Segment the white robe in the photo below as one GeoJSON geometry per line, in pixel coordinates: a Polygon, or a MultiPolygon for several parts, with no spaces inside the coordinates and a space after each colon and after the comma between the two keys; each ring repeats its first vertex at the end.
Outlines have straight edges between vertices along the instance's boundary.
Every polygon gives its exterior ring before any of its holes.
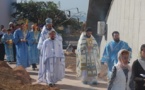
{"type": "Polygon", "coordinates": [[[65,72],[65,60],[64,53],[62,47],[62,46],[58,40],[59,39],[52,40],[50,39],[46,39],[43,43],[42,50],[42,58],[41,63],[40,67],[41,65],[40,69],[42,73],[39,73],[39,82],[44,82],[48,84],[53,83],[51,84],[57,83],[55,82],[62,80],[60,79],[64,78],[65,72]]]}
{"type": "MultiPolygon", "coordinates": [[[[43,25],[43,28],[40,35],[39,41],[37,47],[40,51],[39,62],[39,70],[38,74],[39,78],[38,76],[39,79],[43,74],[43,60],[42,55],[43,57],[42,53],[43,55],[42,50],[43,46],[42,46],[44,41],[49,38],[48,37],[49,31],[51,31],[51,30],[47,30],[45,25],[44,27],[43,25]]],[[[62,48],[62,37],[60,35],[56,34],[56,39],[60,41],[59,42],[62,48]]],[[[53,27],[52,29],[54,30],[53,27]]]]}
{"type": "Polygon", "coordinates": [[[91,36],[92,43],[91,52],[88,51],[87,40],[86,36],[85,38],[86,33],[84,32],[83,32],[80,37],[79,41],[78,42],[77,49],[76,54],[77,52],[77,76],[82,78],[82,81],[85,82],[89,83],[90,84],[95,83],[97,82],[96,78],[97,74],[97,69],[99,69],[100,65],[99,57],[99,53],[98,51],[99,51],[97,43],[94,38],[95,37],[91,36]]]}

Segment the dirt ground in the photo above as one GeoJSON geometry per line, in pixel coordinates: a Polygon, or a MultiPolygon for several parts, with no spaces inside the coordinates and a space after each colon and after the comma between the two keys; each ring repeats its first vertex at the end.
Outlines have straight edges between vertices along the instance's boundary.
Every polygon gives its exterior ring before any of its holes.
{"type": "MultiPolygon", "coordinates": [[[[56,87],[52,88],[47,86],[49,85],[42,85],[38,84],[32,85],[31,83],[32,79],[30,78],[29,74],[24,68],[20,66],[21,67],[12,68],[4,61],[0,61],[0,90],[60,90],[60,89],[56,87]]],[[[66,68],[70,69],[75,72],[76,65],[75,54],[70,53],[72,54],[67,54],[66,57],[66,68]]]]}
{"type": "MultiPolygon", "coordinates": [[[[37,84],[33,85],[31,84],[32,80],[30,77],[29,73],[22,67],[20,66],[21,67],[12,68],[7,64],[8,63],[4,61],[0,61],[0,90],[58,90],[60,89],[56,87],[52,88],[48,87],[48,85],[43,85],[37,84]]],[[[76,59],[75,54],[69,53],[71,54],[67,54],[66,57],[66,68],[70,69],[75,72],[76,66],[76,59]]]]}
{"type": "Polygon", "coordinates": [[[60,90],[56,87],[52,88],[48,87],[48,84],[47,86],[43,85],[35,84],[37,85],[31,85],[31,83],[32,79],[30,78],[29,74],[24,68],[20,66],[21,67],[17,67],[13,69],[5,62],[0,61],[0,90],[60,90]]]}
{"type": "Polygon", "coordinates": [[[74,73],[76,70],[76,54],[68,52],[66,53],[65,54],[65,65],[67,69],[71,69],[74,73]]]}

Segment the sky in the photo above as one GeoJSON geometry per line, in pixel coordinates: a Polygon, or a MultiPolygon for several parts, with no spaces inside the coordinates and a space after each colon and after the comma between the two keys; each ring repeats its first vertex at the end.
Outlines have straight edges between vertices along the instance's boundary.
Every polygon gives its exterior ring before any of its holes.
{"type": "MultiPolygon", "coordinates": [[[[87,15],[88,7],[89,0],[32,0],[35,1],[52,1],[57,4],[61,6],[60,7],[59,9],[64,10],[70,10],[71,12],[72,17],[81,17],[82,21],[84,21],[87,15]],[[79,12],[78,14],[77,7],[79,11],[79,12]]],[[[19,2],[22,0],[17,0],[19,2]]],[[[25,1],[30,1],[28,0],[27,0],[25,1]]]]}

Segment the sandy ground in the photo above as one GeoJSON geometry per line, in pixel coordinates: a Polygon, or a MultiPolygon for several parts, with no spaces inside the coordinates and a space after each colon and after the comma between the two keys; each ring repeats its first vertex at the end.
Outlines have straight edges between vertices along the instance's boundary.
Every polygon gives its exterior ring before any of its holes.
{"type": "MultiPolygon", "coordinates": [[[[55,85],[62,90],[106,90],[107,86],[107,82],[100,79],[98,79],[98,85],[90,86],[91,85],[86,85],[82,84],[81,80],[80,80],[76,77],[75,68],[75,56],[69,57],[70,56],[66,56],[66,65],[65,74],[65,78],[61,81],[60,81],[55,85]]],[[[31,67],[30,67],[26,69],[27,71],[28,73],[29,71],[30,76],[33,80],[33,84],[37,84],[38,72],[39,71],[33,71],[31,67]]],[[[9,64],[12,68],[16,67],[16,64],[9,64]]],[[[43,83],[41,83],[44,85],[47,85],[43,83]]]]}

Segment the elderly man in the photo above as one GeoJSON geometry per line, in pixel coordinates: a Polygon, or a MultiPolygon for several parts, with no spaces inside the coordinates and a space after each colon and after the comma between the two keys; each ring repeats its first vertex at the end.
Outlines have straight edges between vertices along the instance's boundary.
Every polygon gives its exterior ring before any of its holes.
{"type": "MultiPolygon", "coordinates": [[[[51,18],[47,18],[45,21],[46,25],[44,25],[42,30],[40,36],[37,47],[40,51],[39,64],[40,64],[39,68],[38,77],[38,82],[39,82],[43,81],[41,80],[42,78],[41,77],[43,74],[44,73],[43,70],[44,69],[43,60],[42,55],[43,57],[42,48],[43,42],[49,37],[48,33],[53,30],[54,31],[55,31],[52,26],[52,19],[51,18]]],[[[56,38],[54,38],[58,40],[60,44],[59,44],[62,48],[62,37],[56,33],[56,38]]]]}
{"type": "Polygon", "coordinates": [[[92,85],[97,84],[96,75],[97,77],[97,67],[99,67],[99,59],[98,54],[99,56],[98,50],[98,46],[96,41],[92,35],[92,30],[89,26],[89,28],[87,28],[86,32],[84,32],[82,33],[78,42],[77,49],[77,73],[78,77],[81,77],[82,79],[82,83],[87,84],[88,84],[92,85]]]}
{"type": "Polygon", "coordinates": [[[43,42],[42,49],[42,61],[40,62],[43,62],[39,64],[42,64],[39,66],[44,66],[39,68],[41,69],[43,73],[42,72],[41,77],[39,74],[39,80],[40,82],[44,82],[48,84],[48,85],[52,87],[52,86],[56,85],[54,84],[58,82],[56,81],[60,81],[64,76],[65,64],[64,59],[65,61],[64,53],[61,45],[59,44],[61,44],[57,38],[56,40],[56,32],[54,30],[50,30],[52,31],[49,31],[49,38],[48,38],[43,42]]]}

